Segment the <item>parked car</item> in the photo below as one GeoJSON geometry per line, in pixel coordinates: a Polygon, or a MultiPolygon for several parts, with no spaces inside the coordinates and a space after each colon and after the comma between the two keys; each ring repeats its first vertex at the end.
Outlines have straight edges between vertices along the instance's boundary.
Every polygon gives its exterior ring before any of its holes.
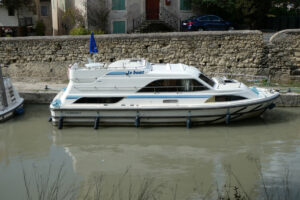
{"type": "Polygon", "coordinates": [[[196,31],[215,30],[233,30],[235,29],[233,24],[231,22],[223,20],[223,19],[215,15],[200,15],[202,16],[193,17],[184,21],[182,21],[181,25],[182,31],[196,31]]]}

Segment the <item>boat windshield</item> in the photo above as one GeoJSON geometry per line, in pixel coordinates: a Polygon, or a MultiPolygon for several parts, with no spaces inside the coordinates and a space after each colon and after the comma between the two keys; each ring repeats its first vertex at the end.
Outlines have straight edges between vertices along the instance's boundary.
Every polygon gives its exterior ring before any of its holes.
{"type": "Polygon", "coordinates": [[[214,87],[215,83],[214,81],[203,74],[201,73],[199,76],[200,79],[208,84],[212,87],[214,87]]]}

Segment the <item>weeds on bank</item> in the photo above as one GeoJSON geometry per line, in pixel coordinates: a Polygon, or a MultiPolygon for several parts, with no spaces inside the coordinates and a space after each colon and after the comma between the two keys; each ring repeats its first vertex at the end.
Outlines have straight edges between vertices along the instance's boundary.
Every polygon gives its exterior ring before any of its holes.
{"type": "MultiPolygon", "coordinates": [[[[78,184],[68,181],[66,175],[66,169],[64,163],[55,170],[50,163],[47,173],[42,173],[37,167],[33,166],[32,174],[23,168],[23,174],[24,186],[26,190],[26,196],[28,200],[71,200],[75,199],[90,200],[158,200],[162,199],[181,200],[178,196],[178,186],[177,182],[172,188],[167,183],[163,183],[152,177],[145,177],[137,181],[132,182],[132,177],[128,168],[115,182],[107,178],[102,174],[94,174],[88,179],[86,183],[78,184]]],[[[248,155],[248,160],[252,161],[257,168],[260,179],[260,184],[261,190],[257,192],[257,197],[253,198],[244,187],[239,179],[229,165],[225,167],[227,178],[227,182],[220,189],[217,183],[211,186],[204,196],[198,191],[195,195],[183,198],[187,200],[206,200],[210,199],[221,200],[249,200],[253,199],[276,200],[283,200],[300,199],[299,191],[292,188],[289,181],[290,173],[286,170],[280,186],[267,184],[262,169],[260,160],[248,155]]]]}
{"type": "Polygon", "coordinates": [[[22,171],[27,200],[37,200],[35,199],[42,200],[73,200],[77,198],[78,191],[78,187],[75,183],[66,184],[66,170],[64,162],[61,164],[58,169],[54,169],[50,162],[48,169],[46,173],[42,173],[42,170],[38,169],[34,164],[32,167],[32,172],[25,171],[23,164],[22,167],[22,171]]]}
{"type": "Polygon", "coordinates": [[[79,199],[88,200],[130,200],[156,200],[160,199],[161,195],[163,194],[164,184],[157,182],[153,177],[143,178],[139,184],[133,183],[130,175],[128,169],[115,184],[113,182],[111,186],[105,180],[103,174],[96,174],[91,177],[85,187],[88,187],[83,189],[83,195],[80,195],[79,199]],[[125,180],[126,176],[129,178],[125,180]]]}

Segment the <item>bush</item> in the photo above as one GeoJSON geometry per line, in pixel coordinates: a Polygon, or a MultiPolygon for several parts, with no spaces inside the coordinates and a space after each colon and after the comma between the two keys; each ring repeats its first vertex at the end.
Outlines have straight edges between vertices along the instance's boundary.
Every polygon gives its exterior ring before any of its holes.
{"type": "Polygon", "coordinates": [[[37,21],[36,28],[36,35],[39,36],[44,36],[45,34],[45,32],[46,28],[44,22],[42,20],[38,20],[40,21],[37,21]]]}
{"type": "Polygon", "coordinates": [[[92,32],[96,35],[104,34],[104,31],[100,30],[93,30],[89,32],[92,32]]]}
{"type": "Polygon", "coordinates": [[[90,32],[86,29],[82,27],[76,27],[72,29],[71,28],[70,35],[88,35],[89,33],[90,32]]]}
{"type": "Polygon", "coordinates": [[[92,31],[95,35],[104,34],[104,31],[100,30],[93,30],[91,31],[82,27],[77,27],[73,28],[70,32],[70,35],[87,35],[91,34],[92,31]]]}

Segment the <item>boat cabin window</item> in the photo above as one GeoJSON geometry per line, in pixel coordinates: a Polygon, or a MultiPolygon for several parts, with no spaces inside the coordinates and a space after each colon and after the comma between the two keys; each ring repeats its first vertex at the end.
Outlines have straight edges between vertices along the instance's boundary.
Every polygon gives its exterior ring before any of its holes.
{"type": "Polygon", "coordinates": [[[199,76],[200,79],[208,84],[212,87],[214,87],[215,83],[214,81],[203,74],[201,73],[199,76]]]}
{"type": "Polygon", "coordinates": [[[150,83],[143,88],[138,91],[139,92],[187,92],[198,91],[207,90],[208,88],[204,86],[200,83],[197,81],[193,79],[168,79],[166,80],[157,80],[153,82],[150,83]]]}
{"type": "Polygon", "coordinates": [[[101,97],[102,98],[94,97],[84,97],[82,98],[81,98],[75,101],[74,103],[79,103],[96,104],[111,104],[116,103],[123,99],[123,97],[103,97],[105,98],[101,97]]]}
{"type": "Polygon", "coordinates": [[[229,95],[222,95],[220,96],[213,96],[209,98],[206,102],[206,103],[215,102],[226,102],[233,101],[244,100],[248,98],[246,98],[241,96],[229,95]]]}

